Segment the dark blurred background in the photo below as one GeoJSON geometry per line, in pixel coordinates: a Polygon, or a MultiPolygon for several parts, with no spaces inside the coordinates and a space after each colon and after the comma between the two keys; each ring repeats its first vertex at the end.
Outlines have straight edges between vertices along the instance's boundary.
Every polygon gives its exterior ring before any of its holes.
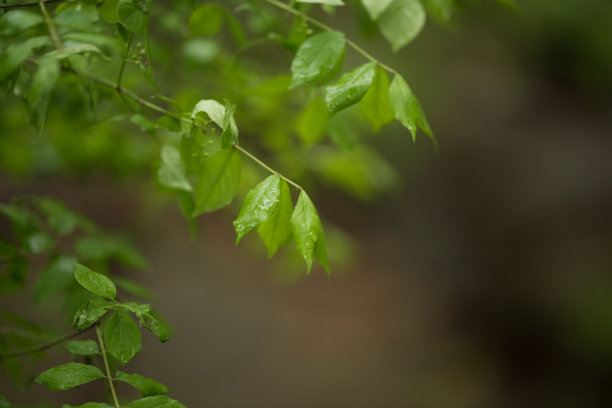
{"type": "MultiPolygon", "coordinates": [[[[394,56],[380,37],[370,35],[341,10],[326,20],[344,29],[379,58],[402,72],[418,95],[441,145],[437,154],[423,135],[414,144],[401,126],[393,123],[378,135],[368,136],[367,143],[391,163],[398,175],[397,189],[367,202],[358,201],[333,186],[320,187],[312,194],[322,217],[340,230],[344,260],[335,264],[330,278],[318,267],[307,277],[303,265],[282,254],[269,262],[258,239],[250,236],[236,248],[231,224],[237,208],[200,217],[198,238],[192,243],[178,211],[155,190],[146,164],[141,176],[119,178],[97,169],[87,177],[28,175],[5,171],[1,177],[0,196],[4,202],[14,194],[31,193],[55,196],[110,229],[129,233],[150,263],[148,274],[125,272],[159,294],[153,302],[177,331],[170,343],[162,344],[145,334],[143,352],[130,363],[130,371],[150,376],[168,385],[171,396],[191,407],[556,407],[612,407],[612,159],[612,3],[605,0],[523,0],[518,13],[483,2],[468,8],[447,28],[429,21],[421,37],[394,56]]],[[[14,402],[33,400],[33,395],[17,393],[5,378],[0,380],[1,393],[14,402]]],[[[83,396],[69,392],[60,396],[35,385],[40,397],[75,403],[83,396]]],[[[360,57],[349,51],[346,64],[359,64],[360,57]]],[[[92,395],[100,390],[87,386],[80,393],[92,395]]]]}

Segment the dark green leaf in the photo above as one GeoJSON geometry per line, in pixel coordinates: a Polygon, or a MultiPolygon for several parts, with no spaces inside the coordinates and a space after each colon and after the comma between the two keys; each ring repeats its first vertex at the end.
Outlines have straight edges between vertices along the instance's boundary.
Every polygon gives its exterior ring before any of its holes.
{"type": "Polygon", "coordinates": [[[221,150],[205,162],[200,169],[194,188],[195,208],[194,215],[216,210],[229,204],[237,192],[239,184],[241,164],[239,152],[232,148],[221,150]]]}
{"type": "Polygon", "coordinates": [[[337,83],[326,88],[326,104],[328,110],[332,115],[360,101],[364,96],[368,90],[374,78],[376,67],[376,62],[371,62],[360,66],[350,72],[343,74],[337,83]]]}
{"type": "Polygon", "coordinates": [[[406,45],[416,37],[420,32],[425,24],[426,14],[424,8],[419,0],[394,0],[393,2],[380,17],[378,25],[383,35],[389,42],[394,52],[406,45]]]}
{"type": "Polygon", "coordinates": [[[23,10],[13,10],[15,11],[10,11],[0,17],[0,36],[13,36],[37,25],[43,23],[43,17],[38,14],[23,10]]]}
{"type": "Polygon", "coordinates": [[[126,405],[126,408],[186,408],[183,404],[166,396],[159,395],[157,396],[146,397],[138,400],[133,401],[126,405]]]}
{"type": "Polygon", "coordinates": [[[154,334],[161,342],[165,342],[169,340],[169,335],[167,330],[165,326],[154,315],[150,314],[142,314],[142,322],[145,328],[154,334]]]}
{"type": "Polygon", "coordinates": [[[288,185],[284,180],[280,180],[280,190],[279,201],[275,211],[258,227],[258,234],[266,246],[268,251],[268,257],[272,257],[277,250],[290,242],[293,236],[291,225],[291,218],[293,210],[293,205],[290,190],[288,185]]]}
{"type": "Polygon", "coordinates": [[[73,319],[73,327],[77,330],[82,330],[89,327],[101,319],[113,305],[113,304],[101,299],[90,299],[77,310],[73,319]]]}
{"type": "Polygon", "coordinates": [[[153,298],[153,292],[140,284],[126,278],[114,277],[113,280],[116,285],[121,289],[131,295],[147,299],[153,298]]]}
{"type": "Polygon", "coordinates": [[[83,355],[87,356],[99,354],[100,350],[98,345],[95,341],[91,340],[75,340],[69,342],[65,344],[66,349],[73,354],[79,355],[83,355]]]}
{"type": "Polygon", "coordinates": [[[416,137],[417,128],[419,128],[427,134],[432,140],[437,150],[437,142],[430,128],[426,118],[422,110],[418,101],[412,92],[410,88],[401,75],[396,74],[389,88],[389,103],[396,119],[409,130],[414,141],[416,137]]]}
{"type": "Polygon", "coordinates": [[[72,362],[55,367],[45,371],[36,378],[34,381],[45,386],[51,390],[66,390],[92,381],[104,377],[103,373],[95,366],[76,363],[72,362]]]}
{"type": "Polygon", "coordinates": [[[192,191],[193,189],[187,178],[185,168],[181,160],[181,156],[179,150],[170,145],[163,145],[161,151],[161,164],[157,174],[157,179],[160,184],[170,188],[187,191],[192,191]]]}
{"type": "Polygon", "coordinates": [[[50,56],[41,59],[39,64],[33,76],[31,84],[25,95],[25,98],[27,103],[29,120],[36,128],[40,133],[44,127],[46,120],[50,94],[59,76],[60,68],[59,61],[55,58],[50,56]]]}
{"type": "Polygon", "coordinates": [[[389,80],[387,74],[382,68],[377,67],[375,76],[371,85],[367,92],[361,101],[361,105],[364,115],[372,125],[374,131],[378,132],[382,126],[390,122],[394,119],[394,115],[389,104],[389,80]]]}
{"type": "Polygon", "coordinates": [[[296,129],[299,136],[304,144],[310,144],[318,142],[324,136],[327,129],[327,122],[326,118],[328,114],[325,102],[322,98],[318,97],[310,102],[297,118],[296,129]]]}
{"type": "Polygon", "coordinates": [[[276,174],[268,177],[261,182],[246,195],[238,217],[233,223],[237,234],[236,245],[244,235],[256,228],[269,218],[277,209],[281,193],[281,178],[276,174]]]}
{"type": "Polygon", "coordinates": [[[22,42],[9,46],[0,62],[0,81],[2,81],[6,78],[22,64],[27,59],[34,49],[50,44],[50,39],[47,37],[34,37],[22,42]]]}
{"type": "Polygon", "coordinates": [[[361,0],[365,8],[372,19],[373,20],[377,20],[380,16],[389,6],[394,0],[361,0]]]}
{"type": "Polygon", "coordinates": [[[104,341],[107,345],[108,351],[113,357],[123,364],[125,364],[133,358],[141,349],[141,335],[139,327],[132,319],[127,312],[117,309],[105,323],[104,328],[104,341]]]}
{"type": "Polygon", "coordinates": [[[26,276],[28,269],[28,263],[23,257],[17,257],[10,260],[6,268],[0,276],[0,293],[4,293],[13,292],[22,288],[26,282],[26,276]]]}
{"type": "Polygon", "coordinates": [[[141,394],[144,397],[166,394],[168,392],[168,388],[164,385],[152,379],[144,377],[138,374],[129,374],[119,371],[115,375],[115,380],[121,381],[129,384],[136,388],[141,394]]]}
{"type": "Polygon", "coordinates": [[[114,284],[109,278],[86,267],[80,264],[75,264],[74,276],[78,283],[86,289],[95,294],[114,300],[116,296],[116,289],[114,284]]]}
{"type": "Polygon", "coordinates": [[[210,36],[216,34],[220,29],[222,27],[224,15],[223,9],[217,5],[208,3],[198,7],[189,15],[188,24],[189,32],[191,35],[210,36]]]}
{"type": "Polygon", "coordinates": [[[132,32],[141,32],[146,27],[150,10],[150,0],[119,0],[118,5],[118,20],[126,29],[132,32]]]}
{"type": "Polygon", "coordinates": [[[43,270],[37,279],[34,291],[34,300],[37,302],[41,302],[53,295],[67,288],[73,283],[76,260],[75,258],[65,255],[59,255],[51,260],[51,261],[43,270]]]}
{"type": "Polygon", "coordinates": [[[305,41],[298,50],[294,58],[291,66],[292,80],[290,88],[306,83],[323,83],[327,82],[337,75],[341,68],[345,52],[345,41],[343,33],[336,31],[326,31],[312,36],[305,41]]]}
{"type": "Polygon", "coordinates": [[[330,271],[327,256],[325,238],[320,218],[314,205],[305,191],[301,191],[299,198],[292,215],[291,220],[291,224],[294,238],[296,242],[296,246],[306,262],[307,266],[307,273],[311,273],[310,272],[314,256],[321,263],[329,275],[330,271]]]}

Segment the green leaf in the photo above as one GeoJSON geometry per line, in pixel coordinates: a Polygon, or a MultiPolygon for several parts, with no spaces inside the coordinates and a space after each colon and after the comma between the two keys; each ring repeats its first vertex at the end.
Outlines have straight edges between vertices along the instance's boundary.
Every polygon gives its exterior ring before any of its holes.
{"type": "Polygon", "coordinates": [[[45,231],[40,230],[32,233],[27,236],[26,241],[26,246],[28,251],[33,254],[39,254],[51,250],[54,246],[55,243],[53,237],[45,231]]]}
{"type": "Polygon", "coordinates": [[[113,24],[119,22],[118,10],[119,0],[104,0],[103,4],[98,9],[100,17],[108,23],[113,24]]]}
{"type": "Polygon", "coordinates": [[[61,390],[66,390],[104,377],[104,375],[96,366],[71,362],[47,370],[38,376],[34,381],[45,386],[49,389],[54,391],[61,390]]]}
{"type": "Polygon", "coordinates": [[[337,75],[341,68],[345,52],[345,39],[343,33],[336,31],[326,31],[314,35],[308,38],[299,48],[292,62],[291,68],[292,76],[292,80],[290,88],[307,83],[316,83],[321,84],[327,82],[337,75]]]}
{"type": "Polygon", "coordinates": [[[113,280],[116,285],[121,289],[131,295],[146,299],[149,299],[153,297],[153,292],[147,288],[134,281],[125,278],[115,277],[114,276],[113,280]]]}
{"type": "Polygon", "coordinates": [[[23,10],[13,10],[15,11],[10,11],[0,17],[0,36],[13,36],[25,31],[43,22],[43,17],[38,14],[23,10]]]}
{"type": "Polygon", "coordinates": [[[321,4],[335,6],[342,6],[344,5],[343,1],[339,0],[297,0],[298,3],[308,3],[321,4]]]}
{"type": "Polygon", "coordinates": [[[412,92],[410,88],[401,75],[396,74],[389,88],[389,103],[396,119],[409,130],[412,135],[413,141],[416,139],[417,128],[419,128],[427,134],[432,140],[437,151],[437,142],[432,132],[418,101],[412,92]]]}
{"type": "Polygon", "coordinates": [[[150,9],[150,0],[119,0],[118,5],[118,20],[126,29],[132,32],[141,32],[147,26],[150,9]]]}
{"type": "Polygon", "coordinates": [[[444,23],[450,22],[453,14],[457,7],[456,0],[423,0],[423,3],[429,14],[431,16],[444,23]]]}
{"type": "Polygon", "coordinates": [[[95,272],[81,264],[75,264],[74,276],[78,283],[86,289],[95,294],[114,300],[116,296],[116,288],[112,281],[107,277],[99,273],[95,272]]]}
{"type": "Polygon", "coordinates": [[[389,104],[389,80],[387,74],[382,68],[377,67],[375,76],[371,85],[360,104],[364,115],[371,124],[375,132],[378,132],[382,126],[389,123],[394,119],[394,115],[389,104]]]}
{"type": "Polygon", "coordinates": [[[38,206],[45,215],[48,223],[51,228],[61,236],[65,236],[71,233],[80,222],[78,215],[71,211],[62,203],[58,201],[45,198],[43,198],[38,201],[38,206]]]}
{"type": "Polygon", "coordinates": [[[224,18],[224,13],[222,8],[214,4],[209,3],[200,6],[193,10],[188,19],[188,27],[190,35],[201,36],[211,36],[217,33],[222,26],[224,18]]]}
{"type": "Polygon", "coordinates": [[[135,302],[125,302],[127,303],[122,303],[118,306],[129,311],[135,314],[141,319],[142,315],[148,313],[151,309],[151,308],[149,304],[139,304],[135,302]]]}
{"type": "Polygon", "coordinates": [[[113,408],[113,407],[109,405],[104,403],[93,402],[89,402],[78,406],[72,406],[67,404],[63,404],[60,408],[113,408]]]}
{"type": "Polygon", "coordinates": [[[361,0],[362,3],[372,20],[377,20],[384,11],[389,7],[393,0],[361,0]]]}
{"type": "Polygon", "coordinates": [[[166,396],[159,395],[157,396],[146,397],[138,400],[133,401],[126,405],[126,408],[186,408],[183,404],[166,396]]]}
{"type": "Polygon", "coordinates": [[[168,388],[163,384],[149,378],[146,378],[138,374],[129,374],[119,371],[115,375],[115,380],[121,381],[131,385],[139,391],[143,397],[147,397],[152,396],[165,394],[168,392],[168,388]]]}
{"type": "Polygon", "coordinates": [[[0,61],[0,82],[6,78],[22,64],[27,59],[34,49],[50,44],[49,37],[34,37],[22,42],[9,46],[7,50],[4,52],[4,56],[0,61]]]}
{"type": "Polygon", "coordinates": [[[0,293],[7,293],[22,289],[26,282],[26,276],[28,269],[28,263],[23,257],[17,257],[10,260],[6,269],[2,275],[0,275],[0,293]]]}
{"type": "Polygon", "coordinates": [[[101,299],[90,299],[80,307],[76,312],[73,319],[73,327],[77,330],[82,330],[89,327],[101,319],[113,305],[113,304],[101,299]]]}
{"type": "Polygon", "coordinates": [[[142,315],[142,319],[141,321],[145,328],[155,335],[161,342],[167,342],[170,338],[165,326],[152,314],[147,313],[142,315]]]}
{"type": "Polygon", "coordinates": [[[317,97],[312,100],[300,114],[297,119],[296,126],[296,130],[301,139],[304,144],[312,144],[321,140],[325,134],[327,127],[327,120],[325,120],[328,114],[325,102],[322,98],[317,97]]]}
{"type": "Polygon", "coordinates": [[[182,162],[179,150],[170,145],[163,145],[161,151],[161,164],[157,174],[158,183],[167,187],[185,191],[192,191],[193,189],[187,178],[185,168],[182,162]]]}
{"type": "Polygon", "coordinates": [[[271,258],[278,249],[288,244],[291,240],[293,236],[291,225],[291,218],[293,211],[293,205],[290,190],[288,185],[284,180],[280,180],[280,190],[279,201],[275,211],[268,216],[267,220],[260,225],[258,229],[258,234],[266,246],[268,251],[268,257],[271,258]]]}
{"type": "Polygon", "coordinates": [[[233,109],[236,107],[228,102],[224,105],[215,100],[208,99],[206,100],[201,100],[196,104],[192,113],[192,119],[195,119],[199,113],[206,113],[210,119],[224,131],[227,129],[227,121],[229,121],[230,127],[232,134],[226,137],[235,138],[237,142],[238,134],[238,130],[237,125],[233,116],[233,109]],[[226,116],[226,106],[230,111],[226,116]]]}
{"type": "Polygon", "coordinates": [[[238,217],[233,223],[237,234],[236,241],[237,245],[243,236],[256,228],[269,218],[277,209],[280,198],[281,191],[280,187],[281,183],[281,179],[277,173],[268,177],[261,182],[246,195],[238,217]]]}
{"type": "Polygon", "coordinates": [[[74,277],[73,275],[76,262],[75,258],[65,255],[59,255],[51,260],[51,261],[43,270],[38,277],[34,290],[34,300],[37,302],[41,302],[53,295],[69,287],[73,282],[74,277]]]}
{"type": "Polygon", "coordinates": [[[232,104],[225,98],[224,115],[223,119],[222,126],[223,131],[221,137],[221,148],[227,148],[232,146],[238,143],[238,132],[236,124],[234,118],[234,114],[236,110],[236,106],[232,104]]]}
{"type": "Polygon", "coordinates": [[[104,328],[104,341],[107,345],[108,351],[113,357],[123,364],[125,364],[133,358],[141,349],[141,335],[139,327],[132,319],[127,312],[120,310],[116,310],[106,322],[104,328]]]}
{"type": "Polygon", "coordinates": [[[343,74],[336,84],[326,88],[326,104],[328,110],[332,115],[360,101],[365,95],[373,81],[377,64],[374,62],[369,62],[358,67],[350,72],[343,74]]]}
{"type": "Polygon", "coordinates": [[[296,247],[305,260],[307,265],[307,273],[310,273],[313,260],[313,256],[321,263],[329,275],[330,271],[327,256],[325,238],[320,218],[314,205],[305,191],[301,192],[291,218],[291,224],[293,233],[296,243],[296,247]]]}
{"type": "Polygon", "coordinates": [[[30,121],[40,133],[44,127],[46,120],[50,96],[52,90],[59,76],[60,70],[60,66],[58,60],[51,56],[42,58],[33,76],[31,84],[25,95],[28,111],[28,116],[30,121]]]}
{"type": "Polygon", "coordinates": [[[65,345],[66,349],[73,354],[87,356],[99,354],[100,350],[98,345],[95,341],[91,340],[75,340],[69,342],[65,345]]]}
{"type": "Polygon", "coordinates": [[[240,175],[241,163],[239,154],[234,148],[222,149],[203,164],[199,171],[197,180],[194,187],[195,206],[194,215],[216,210],[229,204],[237,192],[240,180],[240,175]]]}
{"type": "Polygon", "coordinates": [[[393,51],[396,52],[415,38],[420,32],[425,24],[426,14],[424,8],[419,0],[394,0],[393,2],[379,18],[378,25],[383,35],[390,43],[393,51]]]}
{"type": "Polygon", "coordinates": [[[0,408],[12,408],[13,406],[4,396],[0,395],[0,408]]]}

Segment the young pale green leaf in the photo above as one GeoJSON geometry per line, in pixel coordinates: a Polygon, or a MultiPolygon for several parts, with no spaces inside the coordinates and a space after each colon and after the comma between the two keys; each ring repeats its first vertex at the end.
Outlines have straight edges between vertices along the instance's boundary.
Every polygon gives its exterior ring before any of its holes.
{"type": "Polygon", "coordinates": [[[379,18],[378,25],[383,35],[390,43],[393,51],[396,52],[415,38],[420,32],[425,24],[426,14],[424,8],[419,0],[394,0],[393,2],[379,18]]]}
{"type": "Polygon", "coordinates": [[[382,68],[377,67],[375,76],[371,85],[360,104],[364,115],[371,124],[375,132],[378,132],[382,126],[389,123],[394,119],[394,115],[389,104],[389,80],[387,74],[382,68]]]}
{"type": "Polygon", "coordinates": [[[58,60],[52,56],[41,59],[32,79],[31,84],[25,95],[28,111],[28,116],[30,121],[40,133],[44,127],[46,120],[50,95],[53,88],[59,76],[60,70],[60,66],[58,60]]]}
{"type": "Polygon", "coordinates": [[[246,195],[238,217],[233,223],[237,234],[236,241],[237,245],[243,236],[256,228],[268,219],[270,215],[274,213],[278,206],[281,192],[280,188],[281,182],[280,176],[276,174],[268,177],[261,182],[246,195]]]}
{"type": "Polygon", "coordinates": [[[99,354],[100,350],[98,345],[95,341],[91,340],[75,340],[69,342],[65,344],[66,349],[73,354],[87,356],[99,354]]]}
{"type": "Polygon", "coordinates": [[[15,11],[10,11],[0,17],[0,36],[14,36],[35,26],[43,22],[43,17],[38,14],[23,10],[13,10],[15,11]]]}
{"type": "Polygon", "coordinates": [[[126,405],[126,408],[187,408],[183,404],[166,396],[162,395],[158,395],[156,396],[146,397],[131,402],[126,405]]]}
{"type": "Polygon", "coordinates": [[[113,408],[113,407],[109,405],[104,403],[94,402],[90,402],[77,406],[72,406],[67,404],[63,404],[60,408],[113,408]]]}
{"type": "Polygon", "coordinates": [[[116,296],[116,290],[115,286],[111,280],[102,274],[95,272],[81,264],[75,264],[74,276],[78,283],[86,289],[95,294],[114,300],[116,296]]]}
{"type": "Polygon", "coordinates": [[[98,7],[99,15],[102,19],[108,23],[114,24],[119,22],[118,10],[119,0],[104,0],[104,2],[98,7]]]}
{"type": "Polygon", "coordinates": [[[316,97],[307,105],[297,118],[296,125],[296,130],[303,143],[308,145],[320,141],[324,136],[327,129],[327,120],[325,120],[328,114],[325,102],[322,98],[316,97]]]}
{"type": "Polygon", "coordinates": [[[291,218],[291,224],[294,238],[296,242],[296,246],[306,262],[307,266],[307,273],[310,273],[311,268],[314,256],[323,266],[329,275],[330,271],[327,257],[325,237],[320,219],[316,209],[306,192],[302,191],[299,197],[291,218]]]}
{"type": "Polygon", "coordinates": [[[310,3],[327,5],[334,6],[342,6],[344,5],[343,1],[339,0],[297,0],[298,3],[310,3]]]}
{"type": "Polygon", "coordinates": [[[47,370],[39,375],[34,381],[54,391],[71,389],[76,386],[84,384],[104,377],[104,374],[96,366],[71,362],[47,370]]]}
{"type": "Polygon", "coordinates": [[[326,31],[314,35],[304,41],[297,51],[291,65],[292,79],[290,88],[306,83],[324,83],[329,81],[338,73],[341,68],[345,52],[345,39],[343,33],[336,31],[326,31]]]}
{"type": "Polygon", "coordinates": [[[9,46],[5,53],[4,57],[0,61],[0,82],[6,78],[22,64],[35,49],[50,44],[50,40],[49,37],[34,37],[22,42],[9,46]]]}
{"type": "Polygon", "coordinates": [[[233,148],[221,150],[205,162],[200,168],[194,188],[195,207],[194,216],[202,213],[216,210],[229,204],[237,192],[240,180],[240,176],[241,162],[239,153],[233,148]]]}
{"type": "Polygon", "coordinates": [[[107,345],[108,351],[113,357],[123,364],[125,364],[133,358],[141,349],[141,335],[139,327],[132,319],[127,312],[120,310],[116,310],[106,322],[104,328],[104,341],[107,345]]]}
{"type": "Polygon", "coordinates": [[[234,118],[234,114],[236,110],[236,106],[232,104],[226,99],[224,101],[224,115],[223,119],[222,126],[223,131],[221,137],[221,148],[227,148],[232,146],[238,143],[238,132],[236,124],[234,118]]]}
{"type": "Polygon", "coordinates": [[[101,319],[113,305],[113,304],[101,299],[90,299],[77,310],[73,319],[73,327],[77,330],[82,330],[89,327],[101,319]]]}
{"type": "Polygon", "coordinates": [[[224,13],[223,8],[218,6],[215,4],[208,3],[195,8],[190,15],[187,22],[190,35],[205,36],[211,36],[217,33],[222,27],[224,19],[224,13]]]}
{"type": "Polygon", "coordinates": [[[157,175],[158,182],[162,185],[174,189],[186,191],[192,191],[193,189],[187,178],[185,168],[182,162],[179,150],[173,146],[169,145],[163,145],[161,151],[161,164],[158,170],[157,175]]]}
{"type": "Polygon", "coordinates": [[[326,104],[328,110],[332,115],[360,101],[365,95],[373,81],[376,69],[376,62],[369,62],[358,67],[350,72],[343,74],[336,84],[326,88],[326,104]]]}
{"type": "Polygon", "coordinates": [[[427,134],[432,140],[437,150],[437,142],[432,132],[418,101],[408,85],[401,75],[396,74],[389,88],[389,103],[396,119],[409,130],[412,135],[413,141],[416,139],[417,128],[419,128],[427,134]]]}
{"type": "Polygon", "coordinates": [[[118,21],[128,30],[135,33],[140,32],[147,26],[150,9],[150,0],[119,0],[118,5],[118,21]]]}
{"type": "MultiPolygon", "coordinates": [[[[210,119],[224,131],[227,129],[227,123],[229,122],[231,133],[229,138],[235,138],[236,142],[238,138],[238,130],[237,125],[233,116],[234,112],[235,106],[228,102],[224,105],[215,100],[209,99],[201,100],[196,104],[191,116],[194,120],[200,112],[206,113],[210,119]],[[226,113],[226,107],[229,107],[230,112],[226,113]]],[[[229,146],[221,146],[223,147],[230,147],[229,146]]]]}
{"type": "Polygon", "coordinates": [[[148,329],[152,333],[162,342],[167,342],[170,338],[165,326],[152,314],[146,313],[148,314],[143,314],[141,318],[141,322],[147,330],[148,329]]]}
{"type": "Polygon", "coordinates": [[[265,222],[260,225],[257,231],[260,237],[266,246],[268,251],[268,257],[271,258],[278,249],[288,244],[291,240],[293,236],[291,226],[291,218],[293,210],[293,206],[289,186],[284,180],[280,180],[280,190],[279,201],[275,211],[270,214],[265,222]]]}
{"type": "Polygon", "coordinates": [[[135,388],[141,393],[142,397],[147,397],[151,396],[167,394],[168,389],[165,385],[154,380],[149,378],[146,378],[138,374],[129,374],[119,371],[115,375],[115,380],[121,381],[129,384],[135,388]]]}
{"type": "Polygon", "coordinates": [[[394,0],[361,0],[362,3],[372,20],[377,20],[380,16],[389,6],[394,0]]]}

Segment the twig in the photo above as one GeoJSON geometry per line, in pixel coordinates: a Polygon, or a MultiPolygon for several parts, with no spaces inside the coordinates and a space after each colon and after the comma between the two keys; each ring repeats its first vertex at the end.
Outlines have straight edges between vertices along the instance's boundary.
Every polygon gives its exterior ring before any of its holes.
{"type": "Polygon", "coordinates": [[[63,50],[63,45],[60,38],[57,33],[55,26],[46,9],[45,5],[46,1],[44,0],[39,0],[38,3],[39,5],[50,33],[50,35],[58,50],[63,50]]]}
{"type": "Polygon", "coordinates": [[[6,353],[0,354],[0,360],[3,359],[22,356],[27,355],[46,350],[52,347],[62,343],[70,339],[78,336],[90,330],[94,327],[92,326],[84,330],[71,333],[58,339],[48,343],[28,349],[22,350],[6,353]]]}

